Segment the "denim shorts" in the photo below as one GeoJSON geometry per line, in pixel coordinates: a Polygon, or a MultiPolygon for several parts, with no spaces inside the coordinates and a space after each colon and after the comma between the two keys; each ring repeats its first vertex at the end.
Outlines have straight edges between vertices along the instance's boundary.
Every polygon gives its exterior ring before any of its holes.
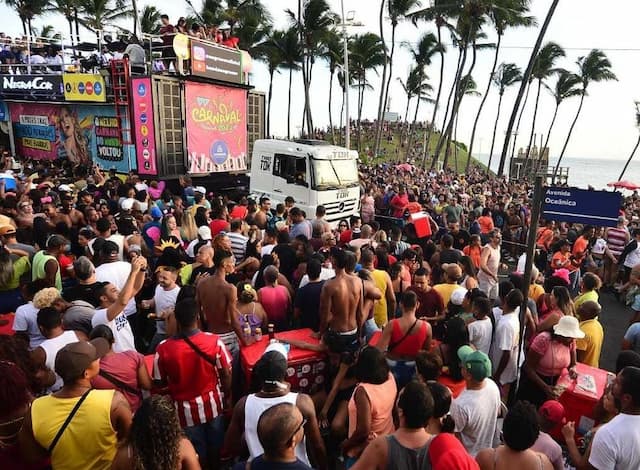
{"type": "Polygon", "coordinates": [[[225,431],[225,424],[223,416],[218,416],[211,421],[203,424],[183,428],[186,437],[190,440],[199,456],[208,457],[208,450],[212,448],[221,448],[223,444],[225,431]]]}

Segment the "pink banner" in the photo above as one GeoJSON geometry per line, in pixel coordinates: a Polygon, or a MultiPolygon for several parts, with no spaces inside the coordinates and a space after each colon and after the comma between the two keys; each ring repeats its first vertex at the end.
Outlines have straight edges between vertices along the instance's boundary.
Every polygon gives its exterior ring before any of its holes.
{"type": "Polygon", "coordinates": [[[192,174],[246,170],[247,128],[247,94],[246,90],[192,82],[187,82],[185,91],[188,164],[188,171],[192,174]]]}
{"type": "Polygon", "coordinates": [[[157,175],[155,138],[153,106],[151,90],[151,79],[147,77],[133,78],[131,82],[132,97],[133,129],[135,140],[138,173],[142,175],[157,175]]]}

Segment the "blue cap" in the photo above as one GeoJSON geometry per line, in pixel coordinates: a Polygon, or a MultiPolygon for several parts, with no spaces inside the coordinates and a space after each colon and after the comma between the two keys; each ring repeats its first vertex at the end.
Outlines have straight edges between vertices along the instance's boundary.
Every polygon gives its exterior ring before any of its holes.
{"type": "Polygon", "coordinates": [[[155,206],[151,209],[150,213],[152,218],[154,219],[158,219],[162,218],[162,211],[156,206],[155,206]]]}

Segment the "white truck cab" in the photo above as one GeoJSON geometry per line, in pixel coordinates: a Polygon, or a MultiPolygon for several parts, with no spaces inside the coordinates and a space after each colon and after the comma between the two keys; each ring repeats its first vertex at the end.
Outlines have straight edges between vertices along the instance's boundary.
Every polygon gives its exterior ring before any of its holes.
{"type": "Polygon", "coordinates": [[[357,152],[316,140],[291,141],[270,139],[264,139],[254,142],[251,165],[250,186],[250,193],[258,198],[266,196],[274,203],[284,202],[287,196],[293,197],[297,206],[307,213],[307,219],[314,219],[317,205],[325,206],[326,212],[325,219],[333,226],[337,225],[338,221],[359,213],[360,193],[357,152]]]}

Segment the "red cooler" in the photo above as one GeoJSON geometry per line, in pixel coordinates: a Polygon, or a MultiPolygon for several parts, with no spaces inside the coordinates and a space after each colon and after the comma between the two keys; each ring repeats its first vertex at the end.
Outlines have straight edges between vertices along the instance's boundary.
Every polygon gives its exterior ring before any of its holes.
{"type": "MultiPolygon", "coordinates": [[[[286,381],[291,384],[292,391],[309,393],[314,385],[320,385],[325,381],[326,359],[326,354],[291,346],[288,355],[288,366],[286,376],[286,381]]],[[[264,334],[261,341],[242,348],[240,354],[241,366],[245,374],[246,384],[250,383],[253,368],[264,352],[269,343],[268,335],[264,334]]],[[[276,339],[283,341],[292,340],[302,341],[313,344],[319,344],[319,339],[311,338],[312,329],[300,329],[275,334],[276,339]]]]}
{"type": "Polygon", "coordinates": [[[574,421],[576,424],[576,433],[582,435],[594,426],[593,413],[593,408],[603,394],[610,377],[613,378],[613,375],[604,370],[592,367],[581,363],[577,363],[576,370],[578,376],[577,380],[572,380],[569,376],[567,370],[558,381],[557,387],[566,387],[564,391],[560,396],[558,400],[564,406],[566,419],[568,421],[574,421]]]}

